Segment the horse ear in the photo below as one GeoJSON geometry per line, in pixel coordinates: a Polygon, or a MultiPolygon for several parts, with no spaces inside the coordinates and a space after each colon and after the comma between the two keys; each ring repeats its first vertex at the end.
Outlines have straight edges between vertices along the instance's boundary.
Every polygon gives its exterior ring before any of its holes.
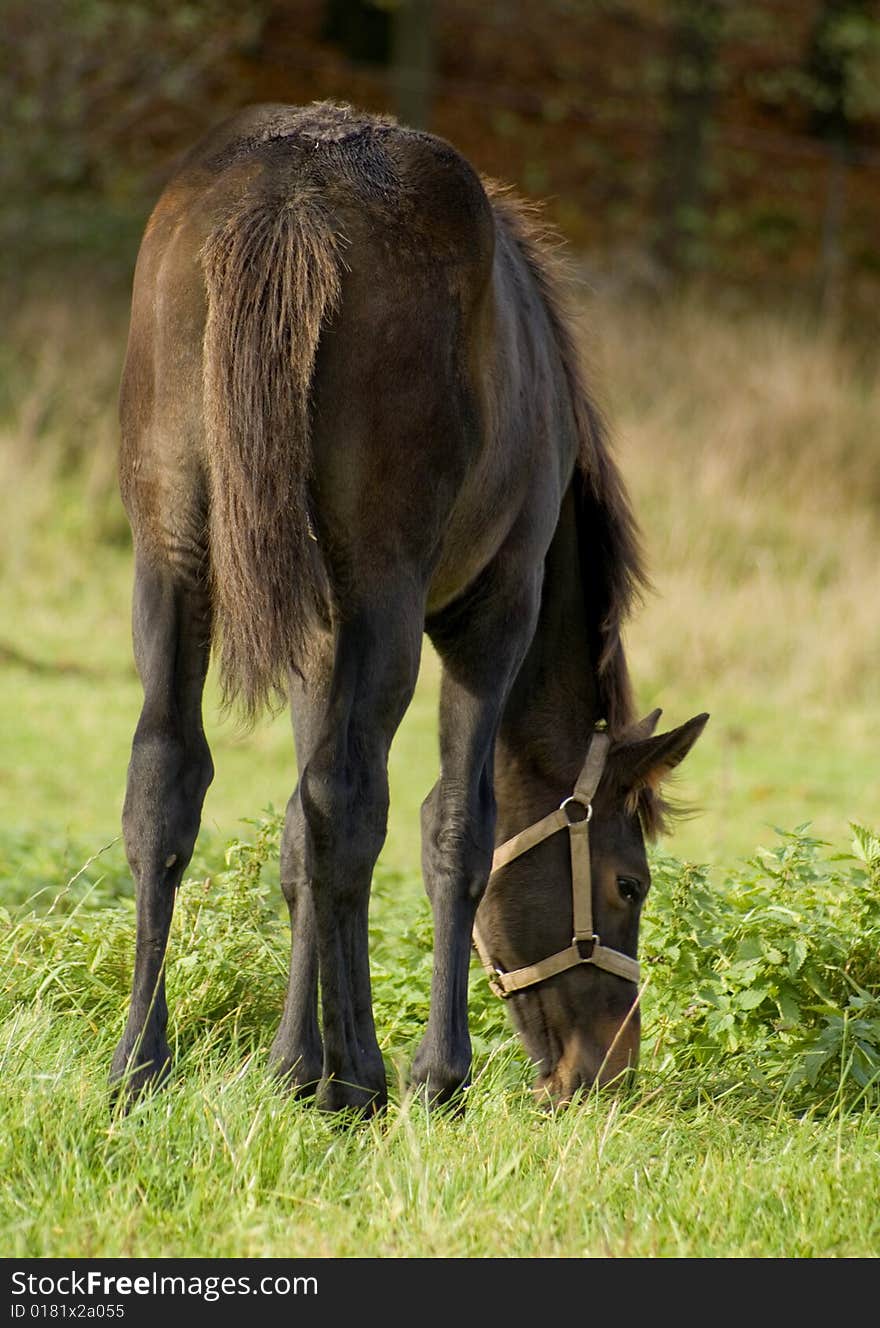
{"type": "Polygon", "coordinates": [[[643,787],[656,788],[660,783],[687,755],[700,735],[709,718],[708,713],[703,713],[691,719],[679,727],[664,734],[639,738],[633,741],[627,736],[615,753],[616,774],[624,789],[629,793],[643,787]]]}
{"type": "Polygon", "coordinates": [[[626,731],[622,739],[627,743],[639,741],[651,737],[662,714],[662,709],[656,708],[643,718],[630,726],[626,731]]]}

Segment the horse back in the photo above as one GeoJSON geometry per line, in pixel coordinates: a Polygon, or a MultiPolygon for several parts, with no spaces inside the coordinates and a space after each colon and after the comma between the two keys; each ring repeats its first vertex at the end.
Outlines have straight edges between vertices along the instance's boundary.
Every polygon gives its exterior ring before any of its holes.
{"type": "MultiPolygon", "coordinates": [[[[291,577],[306,579],[301,622],[320,617],[320,603],[374,582],[390,560],[408,562],[423,583],[429,611],[455,598],[490,562],[524,512],[538,513],[537,543],[548,541],[575,448],[548,443],[546,405],[536,405],[533,379],[556,392],[561,380],[542,306],[515,242],[472,168],[447,142],[340,106],[253,107],[221,125],[190,153],[164,191],[147,225],[135,275],[129,343],[121,395],[121,488],[137,539],[155,546],[195,542],[198,529],[209,530],[215,583],[242,581],[233,598],[245,599],[248,578],[274,584],[259,617],[278,619],[291,577]],[[282,529],[266,569],[257,548],[241,552],[248,528],[282,529]]],[[[266,677],[301,650],[304,628],[274,648],[266,677]]],[[[261,644],[256,626],[230,674],[261,644]]]]}
{"type": "Polygon", "coordinates": [[[332,356],[344,353],[350,382],[343,393],[352,407],[360,406],[359,395],[383,395],[418,369],[426,384],[444,373],[461,372],[468,353],[467,336],[491,270],[494,237],[492,215],[478,177],[464,159],[442,140],[397,126],[394,122],[324,105],[302,108],[270,105],[250,108],[219,126],[190,152],[164,190],[148,222],[136,265],[129,340],[120,401],[124,438],[139,434],[165,416],[175,431],[197,436],[188,440],[197,451],[211,444],[198,427],[204,334],[208,311],[204,258],[213,236],[246,223],[253,213],[292,212],[317,201],[339,239],[338,259],[344,294],[335,324],[322,329],[327,379],[336,379],[332,356]],[[189,421],[181,418],[186,405],[192,407],[189,421]]]}

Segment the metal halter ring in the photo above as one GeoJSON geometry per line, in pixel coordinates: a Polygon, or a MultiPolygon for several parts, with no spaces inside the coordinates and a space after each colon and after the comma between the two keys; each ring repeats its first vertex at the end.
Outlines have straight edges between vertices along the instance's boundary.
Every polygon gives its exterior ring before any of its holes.
{"type": "Polygon", "coordinates": [[[599,936],[594,932],[590,937],[580,937],[574,936],[572,939],[572,947],[577,950],[579,957],[581,963],[588,963],[592,962],[594,951],[597,945],[601,944],[599,936]]]}
{"type": "Polygon", "coordinates": [[[576,795],[570,795],[561,802],[559,809],[564,812],[569,825],[574,825],[587,823],[591,820],[593,812],[592,803],[585,803],[576,795]],[[584,810],[585,815],[573,818],[567,809],[573,803],[584,810]]]}

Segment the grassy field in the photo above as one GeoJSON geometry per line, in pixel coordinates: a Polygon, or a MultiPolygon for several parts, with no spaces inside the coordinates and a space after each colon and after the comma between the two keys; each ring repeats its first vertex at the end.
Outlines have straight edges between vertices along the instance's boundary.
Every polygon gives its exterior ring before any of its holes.
{"type": "Polygon", "coordinates": [[[598,1095],[557,1118],[541,1113],[529,1095],[530,1069],[475,969],[472,984],[477,1071],[465,1118],[428,1117],[405,1096],[405,1066],[425,1017],[431,928],[418,877],[417,807],[436,774],[436,660],[426,649],[417,694],[392,750],[392,814],[372,907],[377,1018],[394,1089],[386,1120],[346,1131],[273,1090],[264,1063],[283,995],[286,936],[280,916],[271,809],[283,807],[296,776],[288,724],[283,714],[244,736],[221,714],[212,677],[206,717],[217,773],[174,931],[169,971],[176,1070],[166,1093],[124,1118],[111,1116],[104,1081],[127,1001],[133,933],[130,891],[118,832],[127,754],[140,700],[129,644],[130,547],[114,487],[115,395],[126,320],[121,305],[35,301],[12,320],[0,352],[0,581],[4,611],[0,635],[0,901],[7,909],[2,930],[0,1240],[12,1256],[675,1257],[874,1256],[880,1248],[877,1071],[880,1067],[875,842],[863,833],[852,860],[853,822],[877,828],[880,634],[875,605],[880,461],[876,362],[834,332],[801,319],[714,307],[704,300],[650,307],[592,300],[588,348],[642,525],[655,589],[629,628],[628,648],[641,707],[662,706],[671,725],[705,708],[713,717],[676,790],[699,810],[656,850],[657,887],[647,911],[645,955],[657,961],[645,998],[646,1058],[638,1090],[626,1102],[598,1095]],[[758,956],[746,951],[753,934],[775,937],[758,956]]]}

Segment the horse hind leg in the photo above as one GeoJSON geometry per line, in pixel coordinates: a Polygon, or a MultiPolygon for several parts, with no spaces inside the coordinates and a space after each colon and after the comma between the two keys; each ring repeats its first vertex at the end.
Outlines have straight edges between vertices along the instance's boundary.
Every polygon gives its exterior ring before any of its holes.
{"type": "Polygon", "coordinates": [[[136,891],[136,945],[132,994],[126,1026],[111,1063],[111,1081],[131,1097],[167,1076],[171,1058],[166,1036],[168,1014],[165,994],[164,961],[176,890],[192,854],[199,827],[203,801],[214,771],[202,724],[201,701],[210,652],[211,614],[204,556],[190,545],[185,556],[162,556],[142,549],[136,557],[133,620],[134,652],[145,697],[133,740],[123,814],[123,836],[136,891]]]}
{"type": "MultiPolygon", "coordinates": [[[[318,1019],[318,956],[315,910],[306,864],[306,824],[299,783],[288,801],[281,845],[281,885],[290,916],[291,940],[289,980],[281,1022],[270,1052],[270,1061],[275,1072],[296,1095],[315,1094],[322,1074],[323,1046],[318,1019]]],[[[326,711],[326,682],[330,675],[329,666],[326,677],[321,676],[320,681],[309,683],[300,675],[292,675],[290,690],[293,724],[299,769],[304,770],[315,748],[316,736],[326,711]]]]}
{"type": "MultiPolygon", "coordinates": [[[[337,629],[332,675],[320,719],[314,723],[312,747],[300,777],[293,826],[302,817],[303,879],[296,882],[297,906],[310,928],[313,919],[319,970],[324,1061],[316,1092],[317,1105],[326,1110],[378,1110],[387,1101],[385,1069],[374,1026],[368,950],[368,906],[373,869],[385,837],[389,799],[387,765],[389,746],[413,693],[418,672],[423,618],[423,599],[412,584],[378,576],[387,593],[349,613],[337,629]]],[[[307,994],[297,989],[293,976],[281,1031],[311,1029],[307,994]]],[[[299,1045],[275,1043],[282,1063],[300,1056],[307,1067],[314,1044],[307,1036],[299,1045]]],[[[310,982],[308,967],[298,980],[310,982]]]]}

